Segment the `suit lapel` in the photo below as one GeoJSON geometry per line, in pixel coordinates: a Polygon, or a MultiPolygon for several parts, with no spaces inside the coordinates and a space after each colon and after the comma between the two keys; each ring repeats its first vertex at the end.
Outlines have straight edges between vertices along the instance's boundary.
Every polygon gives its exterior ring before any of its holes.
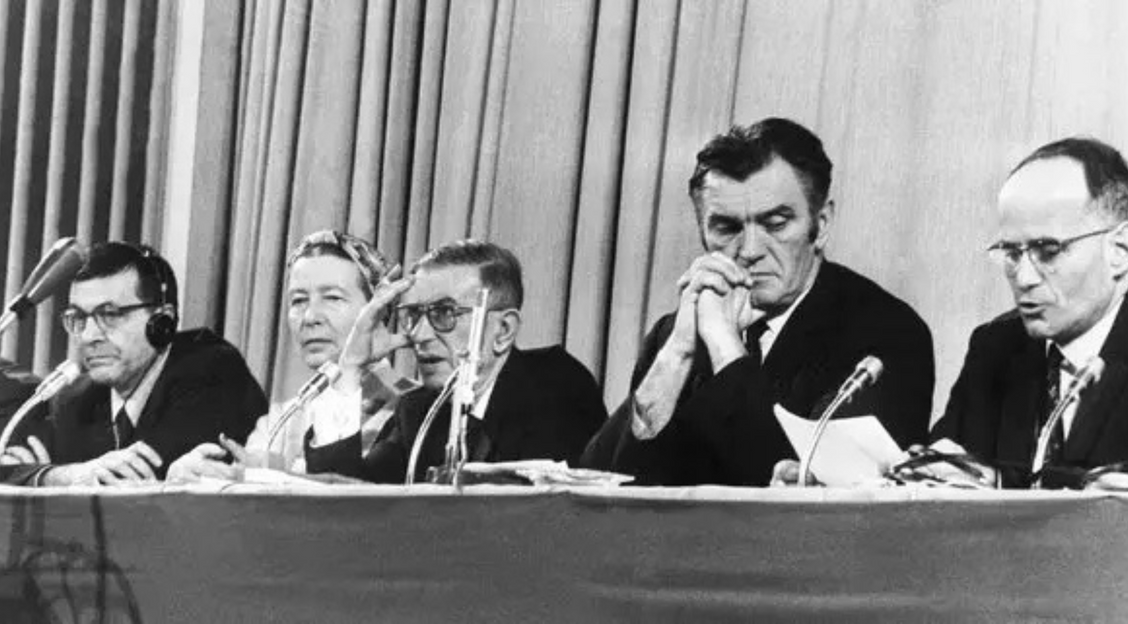
{"type": "Polygon", "coordinates": [[[1122,400],[1128,381],[1128,367],[1124,362],[1113,360],[1108,362],[1100,380],[1095,386],[1083,391],[1064,450],[1064,458],[1069,461],[1082,461],[1089,457],[1100,439],[1100,435],[1106,424],[1116,413],[1116,407],[1122,400]]]}
{"type": "Polygon", "coordinates": [[[1033,456],[1041,412],[1044,408],[1046,358],[1041,340],[1027,339],[1025,347],[1010,364],[1002,387],[1007,389],[1003,397],[998,436],[996,442],[998,458],[1006,462],[1029,463],[1033,456]]]}
{"type": "Polygon", "coordinates": [[[175,355],[175,345],[173,345],[164,363],[162,370],[160,370],[148,397],[143,405],[141,413],[135,424],[135,437],[145,431],[151,428],[158,422],[164,410],[162,409],[169,393],[169,370],[173,365],[173,359],[175,355]]]}
{"type": "Polygon", "coordinates": [[[470,450],[471,458],[476,461],[491,461],[516,449],[524,432],[517,422],[520,416],[518,406],[514,404],[520,397],[521,374],[523,354],[518,349],[513,348],[497,377],[484,417],[477,429],[473,446],[470,450]]]}
{"type": "Polygon", "coordinates": [[[789,376],[785,372],[797,370],[810,357],[810,344],[819,344],[823,342],[820,336],[834,329],[837,309],[834,302],[836,291],[834,275],[836,266],[824,260],[810,291],[795,309],[790,317],[781,329],[764,361],[764,367],[772,379],[779,379],[789,376]]]}
{"type": "Polygon", "coordinates": [[[1116,320],[1101,350],[1100,354],[1105,363],[1105,368],[1101,378],[1095,386],[1083,391],[1064,450],[1065,458],[1071,461],[1081,461],[1089,457],[1099,442],[1101,434],[1109,420],[1116,417],[1128,382],[1128,305],[1122,304],[1116,320]]]}

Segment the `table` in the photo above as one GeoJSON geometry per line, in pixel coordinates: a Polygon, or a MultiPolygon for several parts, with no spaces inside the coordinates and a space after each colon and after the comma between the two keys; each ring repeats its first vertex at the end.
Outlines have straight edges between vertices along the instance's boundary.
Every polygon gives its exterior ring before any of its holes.
{"type": "Polygon", "coordinates": [[[0,622],[31,621],[47,608],[66,621],[203,622],[491,621],[524,622],[654,621],[1016,621],[1047,620],[1128,621],[1128,507],[1124,498],[1092,492],[976,492],[899,488],[864,490],[704,488],[580,489],[476,486],[457,496],[438,486],[241,486],[45,491],[0,487],[0,546],[0,622]]]}

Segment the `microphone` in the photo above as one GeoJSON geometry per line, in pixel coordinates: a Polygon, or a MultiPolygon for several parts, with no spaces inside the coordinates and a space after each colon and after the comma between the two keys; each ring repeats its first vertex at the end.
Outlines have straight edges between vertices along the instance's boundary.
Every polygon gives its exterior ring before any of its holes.
{"type": "Polygon", "coordinates": [[[462,466],[468,455],[466,438],[469,413],[473,408],[475,398],[474,390],[478,380],[481,357],[481,346],[488,309],[489,288],[480,288],[477,300],[473,308],[467,347],[467,355],[460,367],[461,372],[454,387],[453,407],[445,459],[445,472],[457,488],[462,466]]]}
{"type": "Polygon", "coordinates": [[[50,296],[62,285],[69,282],[79,270],[85,261],[85,250],[74,238],[67,237],[58,240],[36,266],[24,284],[20,292],[0,318],[0,333],[6,331],[18,318],[50,296]]]}
{"type": "Polygon", "coordinates": [[[1069,406],[1079,400],[1081,392],[1091,385],[1099,380],[1103,373],[1105,364],[1101,356],[1093,356],[1076,375],[1052,410],[1038,437],[1034,459],[1032,465],[1032,474],[1036,476],[1034,483],[1034,488],[1041,488],[1041,472],[1044,467],[1050,438],[1054,429],[1069,406]]]}
{"type": "Polygon", "coordinates": [[[31,397],[23,403],[9,421],[0,435],[0,455],[7,449],[11,437],[20,423],[33,408],[49,400],[64,388],[74,382],[81,374],[81,367],[75,362],[68,360],[62,363],[39,384],[31,397]]]}
{"type": "Polygon", "coordinates": [[[459,378],[463,374],[461,365],[446,381],[440,393],[432,403],[422,423],[417,432],[411,448],[405,479],[405,485],[413,485],[415,481],[415,474],[423,442],[431,426],[441,407],[451,395],[459,378]]]}
{"type": "Polygon", "coordinates": [[[342,373],[338,365],[332,361],[327,361],[319,367],[317,371],[302,387],[295,398],[289,402],[270,431],[266,448],[268,456],[276,438],[287,421],[314,399],[320,395],[339,379],[342,373]]]}
{"type": "Polygon", "coordinates": [[[876,382],[883,372],[883,362],[875,356],[868,355],[859,362],[854,371],[846,380],[839,389],[834,399],[819,417],[810,446],[801,458],[799,470],[799,487],[805,487],[814,453],[831,417],[843,404],[847,403],[860,391],[876,382]]]}
{"type": "Polygon", "coordinates": [[[67,360],[62,363],[39,384],[36,389],[33,398],[38,398],[40,402],[49,400],[51,398],[61,390],[75,381],[80,376],[82,371],[79,364],[71,360],[67,360]]]}

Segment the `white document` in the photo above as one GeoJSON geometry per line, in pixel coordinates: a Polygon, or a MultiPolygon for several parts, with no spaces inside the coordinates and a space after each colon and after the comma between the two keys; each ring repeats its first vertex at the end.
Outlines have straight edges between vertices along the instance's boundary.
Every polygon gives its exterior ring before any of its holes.
{"type": "MultiPolygon", "coordinates": [[[[841,419],[833,419],[828,422],[816,452],[811,461],[811,471],[820,482],[833,487],[846,487],[880,480],[886,469],[904,458],[904,453],[874,415],[841,419]]],[[[801,458],[810,447],[818,421],[800,418],[777,404],[774,408],[775,414],[797,455],[801,458]]]]}

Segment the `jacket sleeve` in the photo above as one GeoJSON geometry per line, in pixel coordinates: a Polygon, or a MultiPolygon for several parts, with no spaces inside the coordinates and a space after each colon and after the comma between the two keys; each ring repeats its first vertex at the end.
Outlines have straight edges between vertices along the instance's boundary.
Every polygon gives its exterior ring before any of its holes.
{"type": "Polygon", "coordinates": [[[138,439],[146,441],[165,461],[158,471],[158,477],[162,479],[170,463],[203,442],[215,441],[221,433],[239,442],[244,441],[252,429],[258,416],[268,411],[268,405],[262,389],[250,373],[238,352],[228,345],[218,345],[183,362],[169,363],[177,368],[165,372],[171,376],[168,383],[167,395],[155,408],[157,421],[150,427],[138,431],[138,439]]]}
{"type": "Polygon", "coordinates": [[[402,419],[398,413],[394,414],[377,437],[370,451],[366,454],[362,453],[361,437],[359,433],[323,446],[311,446],[312,431],[307,433],[304,451],[307,473],[334,473],[377,483],[402,483],[405,477],[410,450],[403,430],[402,419]]]}

